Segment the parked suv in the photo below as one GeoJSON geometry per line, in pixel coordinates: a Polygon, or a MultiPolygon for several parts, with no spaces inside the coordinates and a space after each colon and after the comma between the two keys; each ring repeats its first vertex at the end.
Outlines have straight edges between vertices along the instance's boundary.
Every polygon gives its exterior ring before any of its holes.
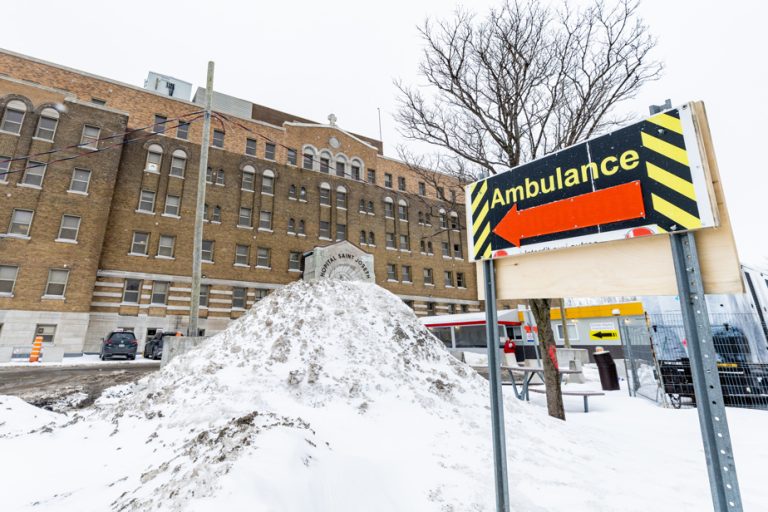
{"type": "Polygon", "coordinates": [[[163,350],[164,340],[169,337],[177,336],[181,336],[181,333],[173,331],[167,332],[159,331],[150,339],[145,343],[143,357],[149,359],[161,359],[163,350]]]}
{"type": "Polygon", "coordinates": [[[136,338],[133,332],[127,331],[114,331],[102,340],[100,356],[101,360],[105,360],[117,356],[124,356],[128,359],[135,360],[138,344],[136,338]]]}

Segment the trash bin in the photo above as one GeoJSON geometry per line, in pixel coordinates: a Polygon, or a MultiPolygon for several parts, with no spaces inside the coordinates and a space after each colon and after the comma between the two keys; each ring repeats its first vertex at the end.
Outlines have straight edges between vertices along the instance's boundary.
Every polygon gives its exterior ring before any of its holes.
{"type": "Polygon", "coordinates": [[[597,365],[600,378],[601,384],[603,390],[619,390],[620,388],[616,365],[609,351],[604,351],[602,352],[595,352],[593,355],[597,365]]]}

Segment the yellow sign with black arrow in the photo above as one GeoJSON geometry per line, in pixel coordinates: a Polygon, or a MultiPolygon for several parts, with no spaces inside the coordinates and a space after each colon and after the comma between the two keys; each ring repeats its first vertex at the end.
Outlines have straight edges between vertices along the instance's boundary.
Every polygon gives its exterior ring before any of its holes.
{"type": "Polygon", "coordinates": [[[599,330],[590,330],[590,340],[595,341],[615,341],[619,340],[619,334],[617,330],[613,329],[601,329],[599,330]]]}

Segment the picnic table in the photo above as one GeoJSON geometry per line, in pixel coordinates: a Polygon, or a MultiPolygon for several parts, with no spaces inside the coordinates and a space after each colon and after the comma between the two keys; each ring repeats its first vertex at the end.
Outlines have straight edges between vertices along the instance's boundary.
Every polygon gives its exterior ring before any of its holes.
{"type": "MultiPolygon", "coordinates": [[[[530,401],[530,385],[537,374],[543,382],[544,374],[544,367],[508,366],[502,365],[500,369],[507,371],[510,377],[512,387],[516,397],[521,400],[530,401]],[[517,383],[515,379],[514,372],[523,373],[522,389],[518,391],[517,383]]],[[[560,368],[558,371],[561,382],[564,375],[583,373],[579,370],[566,368],[560,368]]]]}

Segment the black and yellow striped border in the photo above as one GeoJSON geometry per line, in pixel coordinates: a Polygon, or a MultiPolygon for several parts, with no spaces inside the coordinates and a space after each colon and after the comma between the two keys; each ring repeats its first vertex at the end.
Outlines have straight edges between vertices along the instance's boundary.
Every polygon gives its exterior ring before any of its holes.
{"type": "Polygon", "coordinates": [[[481,182],[474,183],[469,186],[469,193],[471,209],[471,245],[473,249],[473,256],[475,260],[490,258],[492,254],[491,241],[491,228],[489,214],[490,208],[488,179],[481,182]]]}

